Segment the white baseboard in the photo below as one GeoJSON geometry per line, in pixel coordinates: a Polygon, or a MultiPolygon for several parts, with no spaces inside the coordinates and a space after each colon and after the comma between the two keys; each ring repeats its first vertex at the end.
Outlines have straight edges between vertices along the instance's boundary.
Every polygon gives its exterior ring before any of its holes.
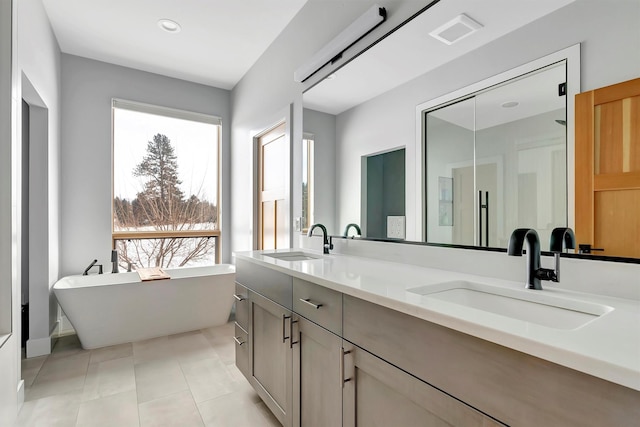
{"type": "Polygon", "coordinates": [[[16,411],[20,412],[20,410],[23,406],[25,397],[24,380],[20,380],[18,384],[17,390],[18,410],[16,411]]]}
{"type": "Polygon", "coordinates": [[[32,339],[27,340],[26,345],[26,357],[29,358],[47,355],[51,353],[52,345],[52,337],[44,337],[46,338],[32,339]]]}

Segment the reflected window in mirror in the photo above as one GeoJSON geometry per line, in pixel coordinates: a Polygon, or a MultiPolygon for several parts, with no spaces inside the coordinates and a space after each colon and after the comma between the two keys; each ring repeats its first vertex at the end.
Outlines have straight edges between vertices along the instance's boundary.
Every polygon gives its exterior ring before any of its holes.
{"type": "Polygon", "coordinates": [[[427,242],[500,248],[507,248],[511,230],[524,227],[537,229],[543,248],[547,247],[552,228],[567,226],[567,144],[566,61],[561,61],[471,94],[449,103],[424,111],[425,130],[426,204],[426,236],[427,242]]]}
{"type": "Polygon", "coordinates": [[[314,159],[314,135],[309,133],[304,133],[302,143],[302,204],[301,231],[306,234],[310,225],[313,224],[313,199],[314,201],[313,193],[314,159]]]}

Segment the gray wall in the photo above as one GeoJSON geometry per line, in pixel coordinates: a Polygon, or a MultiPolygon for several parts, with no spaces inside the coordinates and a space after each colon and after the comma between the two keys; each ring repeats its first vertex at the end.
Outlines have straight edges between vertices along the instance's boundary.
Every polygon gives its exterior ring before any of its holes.
{"type": "Polygon", "coordinates": [[[21,180],[22,166],[22,111],[21,104],[23,96],[29,103],[35,101],[31,93],[22,87],[26,77],[37,92],[39,100],[48,107],[48,118],[45,130],[47,137],[42,143],[42,154],[47,169],[37,177],[44,185],[48,198],[39,200],[39,205],[33,208],[45,213],[41,216],[45,230],[42,244],[50,255],[37,269],[41,281],[31,282],[30,297],[38,308],[33,317],[33,327],[30,342],[37,351],[48,352],[50,348],[49,332],[55,325],[55,315],[50,308],[55,302],[50,288],[58,277],[59,210],[59,108],[60,74],[59,49],[50,27],[41,0],[24,0],[18,1],[0,0],[0,238],[0,335],[10,330],[14,334],[0,339],[0,425],[13,425],[20,403],[21,360],[20,355],[21,269],[22,219],[25,214],[22,210],[21,180]]]}
{"type": "Polygon", "coordinates": [[[12,247],[16,243],[12,219],[12,200],[11,196],[13,171],[11,153],[15,143],[12,139],[12,109],[19,106],[12,95],[12,9],[10,0],[0,0],[0,337],[0,425],[13,425],[18,410],[17,388],[19,379],[20,365],[18,358],[19,340],[15,334],[7,338],[6,334],[11,332],[12,322],[19,318],[20,294],[19,283],[13,279],[12,269],[15,258],[12,247]]]}
{"type": "MultiPolygon", "coordinates": [[[[571,4],[460,58],[450,62],[412,81],[342,114],[337,117],[336,158],[338,224],[359,215],[360,172],[352,166],[351,159],[400,146],[408,146],[407,156],[411,159],[416,139],[415,106],[575,44],[581,43],[581,82],[583,91],[638,77],[640,66],[640,3],[636,0],[577,0],[571,4]]],[[[421,171],[407,169],[407,182],[415,182],[415,175],[421,171]]],[[[407,211],[415,211],[408,198],[407,211]]]]}
{"type": "Polygon", "coordinates": [[[314,202],[314,212],[313,221],[321,223],[327,227],[328,232],[332,234],[340,234],[339,225],[334,223],[336,213],[334,200],[335,190],[335,175],[334,171],[335,157],[335,116],[312,110],[304,109],[303,116],[303,131],[314,135],[314,163],[320,167],[314,168],[314,188],[313,192],[314,202]]]}
{"type": "Polygon", "coordinates": [[[91,260],[97,258],[99,263],[106,265],[110,262],[111,238],[111,99],[117,98],[218,116],[222,118],[222,198],[222,262],[228,262],[230,258],[228,221],[229,215],[229,91],[70,55],[62,54],[62,61],[62,171],[62,203],[61,276],[81,273],[91,260]]]}
{"type": "MultiPolygon", "coordinates": [[[[59,276],[60,220],[60,119],[61,115],[60,100],[61,85],[60,80],[60,51],[43,6],[40,0],[15,1],[18,8],[17,41],[18,59],[16,79],[18,100],[24,99],[30,106],[30,153],[18,153],[19,159],[29,155],[30,171],[29,212],[19,212],[18,223],[20,228],[23,219],[29,218],[29,339],[27,343],[27,355],[31,357],[49,353],[51,346],[50,336],[57,326],[57,303],[51,288],[59,276]]],[[[17,141],[22,141],[21,125],[16,132],[17,141]]],[[[17,109],[17,120],[21,123],[22,108],[17,109]]],[[[21,231],[18,235],[19,245],[23,245],[21,231]]],[[[17,203],[21,204],[23,196],[19,193],[17,203]]]]}

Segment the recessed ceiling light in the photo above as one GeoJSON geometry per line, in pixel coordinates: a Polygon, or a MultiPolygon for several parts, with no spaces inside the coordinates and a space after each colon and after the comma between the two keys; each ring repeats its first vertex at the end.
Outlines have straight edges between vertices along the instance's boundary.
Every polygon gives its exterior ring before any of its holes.
{"type": "Polygon", "coordinates": [[[515,101],[508,101],[510,102],[505,102],[502,104],[500,105],[504,108],[511,108],[515,107],[519,105],[519,102],[515,101]]]}
{"type": "Polygon", "coordinates": [[[470,35],[479,29],[483,27],[483,25],[464,14],[460,14],[448,22],[431,32],[429,34],[436,39],[448,45],[450,45],[470,35]]]}
{"type": "Polygon", "coordinates": [[[158,26],[163,30],[167,32],[173,33],[177,33],[181,31],[181,26],[176,22],[172,20],[168,19],[160,19],[158,22],[158,26]]]}

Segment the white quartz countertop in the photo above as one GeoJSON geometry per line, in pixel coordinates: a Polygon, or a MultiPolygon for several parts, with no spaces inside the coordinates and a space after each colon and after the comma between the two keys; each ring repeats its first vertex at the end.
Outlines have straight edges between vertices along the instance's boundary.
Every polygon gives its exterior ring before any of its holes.
{"type": "Polygon", "coordinates": [[[266,254],[277,252],[301,252],[295,248],[274,251],[255,251],[234,253],[237,259],[241,259],[288,274],[349,295],[522,352],[640,391],[640,301],[622,299],[559,289],[549,282],[543,282],[544,291],[524,290],[522,283],[436,269],[341,254],[325,255],[305,248],[304,252],[317,258],[300,261],[290,261],[271,257],[266,254]],[[531,292],[533,298],[549,298],[556,302],[565,300],[575,304],[606,306],[606,313],[574,329],[563,329],[501,315],[434,298],[428,298],[407,289],[434,286],[451,281],[464,281],[495,286],[506,292],[531,292]]]}

